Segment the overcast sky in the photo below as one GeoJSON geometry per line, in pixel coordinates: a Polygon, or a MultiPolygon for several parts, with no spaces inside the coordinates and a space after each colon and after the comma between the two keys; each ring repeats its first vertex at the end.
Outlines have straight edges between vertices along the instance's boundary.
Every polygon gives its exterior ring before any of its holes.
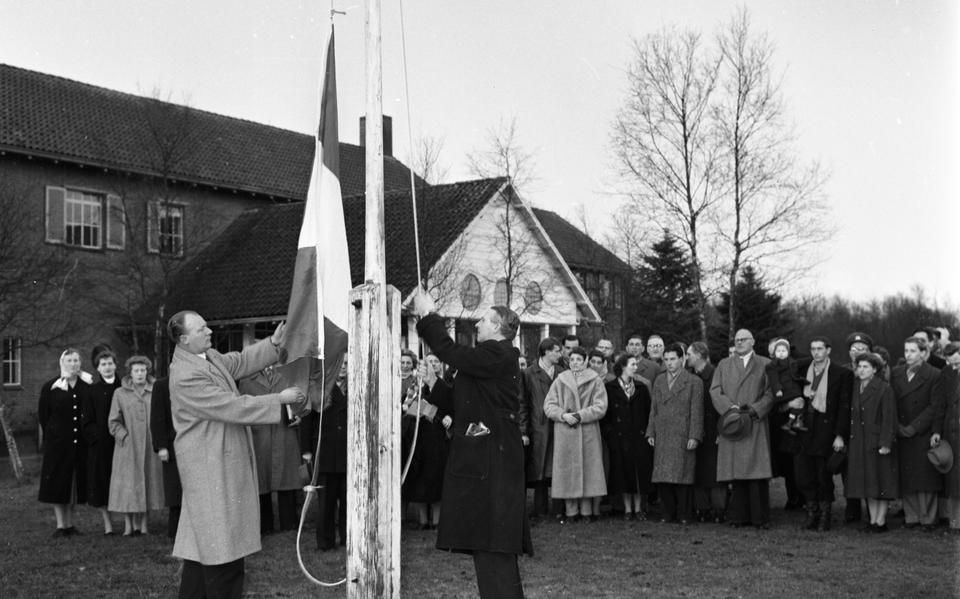
{"type": "MultiPolygon", "coordinates": [[[[748,0],[755,32],[765,31],[776,44],[776,67],[782,71],[788,110],[797,126],[801,156],[821,161],[833,174],[826,189],[840,233],[826,249],[830,258],[798,292],[813,291],[865,299],[908,290],[918,283],[941,302],[960,305],[958,162],[958,3],[953,0],[879,1],[849,0],[748,0]]],[[[615,184],[609,140],[612,120],[624,96],[631,41],[668,24],[696,28],[711,36],[740,3],[724,0],[636,0],[581,2],[509,0],[460,1],[416,0],[404,4],[413,137],[443,138],[448,181],[470,178],[466,153],[483,147],[487,131],[515,117],[522,146],[535,154],[537,180],[525,194],[532,203],[573,219],[577,205],[588,205],[593,236],[600,238],[618,201],[604,192],[615,184]]],[[[0,62],[146,96],[155,92],[198,108],[307,133],[315,127],[321,51],[327,34],[329,1],[48,0],[41,2],[0,1],[0,62]]],[[[364,108],[363,0],[342,0],[335,7],[348,12],[336,20],[341,136],[347,142],[357,143],[357,120],[364,108]]],[[[394,154],[406,160],[409,141],[400,56],[399,5],[384,1],[384,112],[394,117],[394,154]]]]}

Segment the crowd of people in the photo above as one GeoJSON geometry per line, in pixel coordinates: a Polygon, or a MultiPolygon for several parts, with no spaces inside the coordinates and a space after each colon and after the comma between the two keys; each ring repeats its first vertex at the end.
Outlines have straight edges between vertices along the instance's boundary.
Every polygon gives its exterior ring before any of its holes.
{"type": "Polygon", "coordinates": [[[805,510],[804,529],[827,531],[833,527],[834,477],[842,476],[846,520],[869,532],[887,532],[887,510],[892,500],[901,500],[905,527],[931,530],[946,522],[950,531],[960,530],[960,476],[951,464],[958,441],[960,344],[940,339],[942,333],[922,326],[904,341],[902,363],[891,365],[889,353],[864,332],[854,332],[845,339],[850,362],[842,364],[831,362],[832,341],[824,337],[813,338],[801,359],[788,339],[771,339],[764,358],[754,351],[755,339],[749,330],[738,330],[725,357],[714,367],[705,343],[665,343],[659,335],[631,336],[620,353],[607,338],[587,352],[576,335],[542,340],[536,359],[522,371],[520,424],[526,449],[526,480],[533,493],[531,519],[535,524],[551,514],[561,523],[596,521],[603,512],[630,520],[651,518],[653,504],[661,522],[709,522],[766,529],[770,526],[769,480],[784,477],[788,510],[805,510]],[[866,503],[868,519],[862,523],[862,503],[866,503]]]}
{"type": "MultiPolygon", "coordinates": [[[[653,518],[685,525],[700,522],[770,528],[769,480],[785,478],[788,509],[805,509],[804,529],[824,531],[832,529],[836,476],[843,478],[844,520],[870,532],[886,532],[889,503],[900,500],[905,528],[960,530],[960,473],[951,464],[960,441],[960,344],[937,338],[933,330],[921,327],[903,342],[903,360],[898,364],[864,332],[852,332],[846,339],[849,363],[833,363],[831,340],[815,336],[806,348],[794,348],[788,339],[772,339],[765,358],[755,352],[752,332],[738,330],[724,359],[713,366],[706,343],[665,342],[661,336],[629,336],[621,352],[606,338],[587,350],[576,335],[541,340],[535,359],[519,358],[513,382],[499,390],[513,395],[520,410],[498,408],[517,428],[523,449],[523,477],[532,495],[525,510],[531,524],[593,522],[603,516],[633,521],[653,518]]],[[[57,538],[79,534],[73,522],[75,505],[86,502],[100,511],[105,535],[115,535],[112,514],[123,514],[123,536],[148,534],[148,511],[169,508],[167,534],[177,538],[182,492],[180,475],[197,476],[196,463],[175,451],[192,426],[171,413],[171,381],[151,377],[152,361],[138,354],[127,359],[120,377],[116,353],[102,344],[91,354],[96,378],[82,371],[79,351],[67,348],[60,357],[60,375],[42,385],[38,413],[44,441],[39,501],[53,504],[57,538]]],[[[259,503],[261,535],[274,531],[272,495],[276,492],[280,531],[296,528],[299,492],[311,468],[316,468],[322,490],[316,536],[318,549],[329,550],[346,543],[347,363],[322,406],[291,408],[304,394],[285,388],[271,364],[222,383],[235,395],[277,398],[236,417],[251,436],[257,484],[232,489],[259,503]]],[[[483,420],[463,422],[452,399],[459,387],[456,369],[428,351],[423,360],[406,349],[400,356],[404,511],[413,513],[411,526],[425,530],[437,529],[455,435],[474,443],[492,433],[483,420]]],[[[480,479],[496,475],[461,452],[452,468],[480,479]]],[[[220,357],[208,349],[184,353],[190,359],[220,357]]],[[[276,360],[265,343],[260,351],[263,365],[276,360]]],[[[470,534],[450,525],[440,537],[470,534]]],[[[175,331],[170,334],[188,347],[193,337],[175,331]]],[[[436,348],[458,360],[451,348],[436,348]]],[[[529,546],[525,525],[522,547],[529,546]]]]}

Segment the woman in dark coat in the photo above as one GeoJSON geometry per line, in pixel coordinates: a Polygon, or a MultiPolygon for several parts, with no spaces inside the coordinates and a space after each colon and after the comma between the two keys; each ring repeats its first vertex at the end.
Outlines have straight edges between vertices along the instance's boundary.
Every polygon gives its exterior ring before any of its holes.
{"type": "Polygon", "coordinates": [[[648,423],[651,400],[650,393],[646,385],[635,383],[634,378],[638,362],[637,358],[628,354],[622,354],[615,362],[613,368],[614,379],[606,384],[608,403],[606,414],[600,423],[602,434],[609,451],[608,493],[612,496],[618,494],[622,495],[625,515],[624,519],[646,519],[646,497],[653,488],[651,481],[653,462],[653,450],[646,441],[645,434],[648,423]]]}
{"type": "Polygon", "coordinates": [[[58,537],[78,534],[73,524],[75,505],[86,501],[86,444],[82,432],[82,405],[88,398],[92,377],[81,370],[81,360],[78,350],[68,348],[60,356],[60,376],[45,382],[41,388],[38,406],[38,418],[43,440],[43,455],[38,498],[40,502],[53,504],[57,526],[54,536],[58,537]]]}
{"type": "Polygon", "coordinates": [[[116,357],[113,350],[101,345],[93,357],[93,363],[99,375],[92,385],[88,396],[82,407],[83,417],[83,435],[88,447],[87,503],[93,507],[99,508],[103,522],[105,535],[114,535],[110,514],[107,508],[112,464],[115,441],[108,428],[108,420],[113,393],[121,384],[120,378],[116,376],[116,357]]]}
{"type": "Polygon", "coordinates": [[[929,530],[935,526],[937,517],[937,495],[942,486],[942,477],[927,458],[936,410],[934,403],[933,390],[939,376],[939,371],[925,361],[926,341],[918,337],[910,337],[904,341],[904,356],[906,363],[892,369],[890,383],[897,403],[900,485],[906,528],[921,526],[929,530]]]}
{"type": "Polygon", "coordinates": [[[409,451],[414,441],[413,434],[417,430],[416,442],[410,467],[401,490],[403,500],[409,502],[417,511],[419,528],[425,531],[436,528],[440,520],[440,502],[442,494],[443,475],[446,464],[449,445],[446,432],[452,420],[439,405],[450,392],[448,385],[441,379],[437,368],[443,364],[431,353],[419,367],[423,383],[421,394],[420,420],[419,429],[416,429],[417,405],[413,401],[408,407],[402,419],[403,445],[409,451]]]}
{"type": "Polygon", "coordinates": [[[898,497],[900,492],[898,464],[895,441],[897,428],[897,407],[891,387],[881,379],[882,360],[874,354],[862,354],[856,358],[855,369],[856,378],[851,401],[851,420],[845,497],[866,499],[870,517],[870,524],[865,530],[872,532],[887,532],[885,521],[889,501],[898,497]]]}

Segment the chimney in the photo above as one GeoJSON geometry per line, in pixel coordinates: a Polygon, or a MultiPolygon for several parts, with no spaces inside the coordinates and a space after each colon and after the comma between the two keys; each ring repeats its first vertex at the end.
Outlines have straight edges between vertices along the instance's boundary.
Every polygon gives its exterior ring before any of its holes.
{"type": "MultiPolygon", "coordinates": [[[[383,150],[385,156],[392,156],[392,117],[383,114],[383,150]]],[[[361,147],[365,147],[365,116],[361,116],[359,120],[359,144],[361,147]]]]}

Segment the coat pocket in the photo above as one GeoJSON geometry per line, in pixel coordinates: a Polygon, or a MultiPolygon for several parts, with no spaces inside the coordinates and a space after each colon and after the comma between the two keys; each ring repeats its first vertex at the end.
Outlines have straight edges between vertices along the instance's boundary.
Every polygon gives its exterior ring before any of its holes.
{"type": "Polygon", "coordinates": [[[450,473],[454,476],[483,480],[488,478],[490,458],[489,454],[491,434],[481,436],[464,436],[456,438],[451,448],[450,465],[450,473]]]}

